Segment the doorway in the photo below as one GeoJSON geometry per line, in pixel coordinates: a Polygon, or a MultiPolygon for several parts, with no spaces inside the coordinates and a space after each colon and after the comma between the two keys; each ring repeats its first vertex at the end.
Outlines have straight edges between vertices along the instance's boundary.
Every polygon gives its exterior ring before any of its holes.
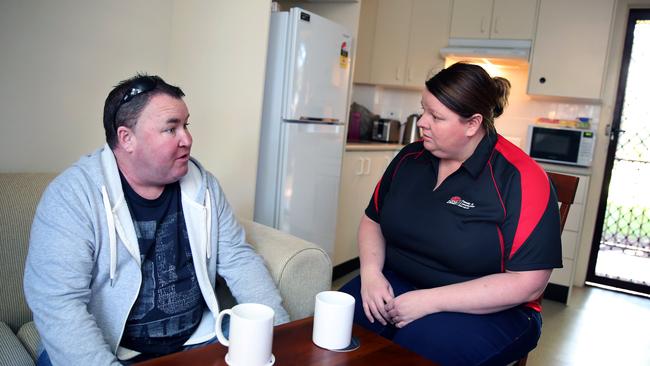
{"type": "Polygon", "coordinates": [[[650,110],[647,105],[650,77],[650,9],[632,9],[629,15],[614,116],[611,128],[603,188],[600,199],[594,236],[587,274],[587,282],[650,295],[650,195],[647,188],[650,183],[650,130],[647,126],[650,121],[650,110]]]}

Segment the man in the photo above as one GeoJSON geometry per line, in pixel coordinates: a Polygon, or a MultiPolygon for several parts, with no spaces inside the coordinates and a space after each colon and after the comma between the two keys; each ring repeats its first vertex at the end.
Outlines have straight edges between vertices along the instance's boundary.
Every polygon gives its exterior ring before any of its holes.
{"type": "Polygon", "coordinates": [[[103,119],[107,145],[83,158],[56,178],[45,191],[37,209],[32,228],[24,280],[25,293],[41,338],[43,349],[38,360],[38,365],[102,365],[131,363],[185,349],[189,346],[214,341],[214,320],[220,309],[215,293],[217,274],[221,276],[238,302],[255,302],[269,305],[274,309],[276,324],[289,321],[278,292],[262,260],[245,241],[244,231],[237,222],[216,179],[190,156],[192,138],[188,128],[189,113],[180,88],[168,84],[157,76],[138,75],[119,84],[110,92],[105,102],[103,119]]]}

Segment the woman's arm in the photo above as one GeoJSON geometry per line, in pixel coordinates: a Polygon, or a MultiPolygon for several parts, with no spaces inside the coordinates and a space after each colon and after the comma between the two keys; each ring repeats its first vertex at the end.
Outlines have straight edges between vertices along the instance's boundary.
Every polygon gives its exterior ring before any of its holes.
{"type": "Polygon", "coordinates": [[[360,261],[361,289],[361,294],[364,311],[368,319],[372,323],[376,318],[383,326],[387,324],[389,318],[384,305],[395,297],[392,288],[382,273],[385,257],[385,240],[381,232],[379,224],[370,219],[364,214],[361,219],[358,234],[358,241],[360,261]]]}
{"type": "Polygon", "coordinates": [[[414,320],[426,315],[438,312],[458,312],[476,314],[484,314],[498,312],[539,298],[543,292],[551,274],[551,269],[540,270],[498,273],[465,282],[430,289],[418,290],[406,293],[388,302],[386,306],[389,318],[398,327],[402,327],[414,320]]]}

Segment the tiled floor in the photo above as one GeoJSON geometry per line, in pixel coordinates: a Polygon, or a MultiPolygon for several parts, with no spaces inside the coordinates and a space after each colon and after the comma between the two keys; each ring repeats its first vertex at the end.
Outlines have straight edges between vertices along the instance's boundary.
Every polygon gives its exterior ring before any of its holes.
{"type": "Polygon", "coordinates": [[[568,305],[550,301],[543,301],[543,317],[544,321],[541,339],[536,350],[529,355],[528,365],[533,366],[551,365],[555,366],[576,365],[650,365],[650,299],[591,287],[574,287],[568,305]]]}
{"type": "MultiPolygon", "coordinates": [[[[575,287],[568,305],[548,300],[543,301],[543,325],[542,336],[537,348],[529,355],[527,366],[577,366],[624,365],[633,366],[650,365],[650,299],[591,287],[575,287]]],[[[337,289],[358,273],[356,271],[334,282],[332,288],[337,289]]]]}

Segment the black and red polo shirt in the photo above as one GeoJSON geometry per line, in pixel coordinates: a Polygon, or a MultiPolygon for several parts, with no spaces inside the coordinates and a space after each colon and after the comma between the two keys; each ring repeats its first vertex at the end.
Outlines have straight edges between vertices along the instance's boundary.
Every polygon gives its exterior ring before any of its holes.
{"type": "Polygon", "coordinates": [[[368,217],[379,224],[386,241],[385,269],[390,269],[420,288],[431,288],[466,281],[494,273],[546,269],[562,267],[562,261],[558,203],[556,194],[546,174],[540,166],[520,149],[501,136],[486,135],[469,158],[435,190],[439,159],[426,150],[421,141],[405,146],[390,164],[378,184],[365,212],[368,217]]]}

